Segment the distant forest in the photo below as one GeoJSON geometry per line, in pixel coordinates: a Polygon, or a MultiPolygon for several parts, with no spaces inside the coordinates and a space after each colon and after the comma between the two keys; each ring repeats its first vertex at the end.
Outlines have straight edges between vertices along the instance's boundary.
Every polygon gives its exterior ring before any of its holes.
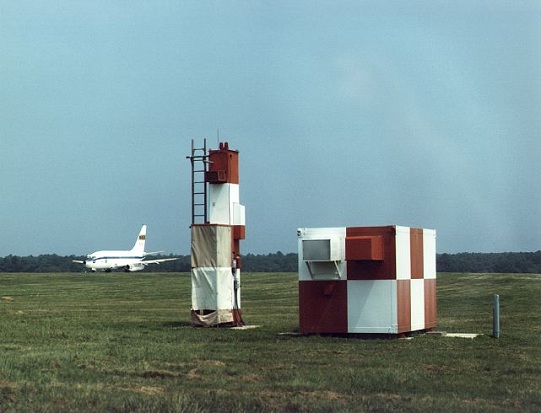
{"type": "MultiPolygon", "coordinates": [[[[536,252],[477,253],[437,254],[437,272],[504,273],[532,273],[541,274],[541,250],[536,252]]],[[[0,272],[48,273],[69,272],[83,272],[87,269],[83,265],[71,262],[75,259],[83,260],[83,257],[73,256],[61,256],[54,254],[21,257],[12,255],[0,258],[0,272]]],[[[242,256],[242,272],[297,272],[297,253],[286,253],[279,252],[263,255],[249,254],[242,256]]],[[[158,265],[150,265],[142,272],[190,272],[190,256],[180,256],[177,261],[165,262],[158,265]]],[[[155,258],[171,258],[173,255],[162,255],[155,258]]]]}

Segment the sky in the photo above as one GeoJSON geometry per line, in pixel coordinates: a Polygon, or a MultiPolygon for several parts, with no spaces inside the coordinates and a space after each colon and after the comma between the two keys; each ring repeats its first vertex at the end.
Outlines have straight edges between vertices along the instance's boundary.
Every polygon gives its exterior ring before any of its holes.
{"type": "Polygon", "coordinates": [[[239,152],[240,199],[246,210],[246,238],[241,244],[242,253],[297,252],[296,228],[395,225],[437,229],[437,253],[527,251],[541,250],[541,3],[537,1],[467,0],[443,1],[289,1],[55,0],[0,0],[0,255],[84,255],[98,249],[131,249],[142,223],[148,225],[147,250],[186,255],[190,253],[191,193],[190,154],[192,141],[216,150],[220,140],[239,152]]]}

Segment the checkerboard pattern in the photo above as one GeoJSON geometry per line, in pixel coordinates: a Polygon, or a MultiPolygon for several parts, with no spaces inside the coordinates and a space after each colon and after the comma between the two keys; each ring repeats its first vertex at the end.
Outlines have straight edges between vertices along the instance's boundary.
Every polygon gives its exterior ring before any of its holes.
{"type": "Polygon", "coordinates": [[[298,230],[299,244],[299,305],[301,333],[321,333],[400,334],[423,330],[430,330],[436,326],[436,230],[394,226],[375,227],[305,228],[298,230]]]}

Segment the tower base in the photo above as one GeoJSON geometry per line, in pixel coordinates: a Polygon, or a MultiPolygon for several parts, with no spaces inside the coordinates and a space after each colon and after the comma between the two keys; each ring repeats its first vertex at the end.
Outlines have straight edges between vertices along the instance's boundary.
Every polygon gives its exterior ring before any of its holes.
{"type": "Polygon", "coordinates": [[[191,309],[191,324],[195,327],[234,327],[243,326],[242,313],[240,309],[226,310],[227,309],[211,310],[195,310],[191,309]]]}

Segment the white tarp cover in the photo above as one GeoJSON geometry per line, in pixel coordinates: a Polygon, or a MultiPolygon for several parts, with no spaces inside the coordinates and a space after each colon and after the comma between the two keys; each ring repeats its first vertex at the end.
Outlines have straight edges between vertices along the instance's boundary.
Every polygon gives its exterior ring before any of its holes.
{"type": "Polygon", "coordinates": [[[233,314],[234,300],[234,278],[232,272],[232,230],[231,226],[215,225],[193,225],[192,230],[191,261],[192,303],[191,322],[196,325],[210,326],[230,323],[234,322],[233,314]]]}
{"type": "Polygon", "coordinates": [[[194,311],[191,312],[191,322],[193,325],[206,327],[215,326],[222,324],[229,324],[234,322],[233,313],[231,310],[217,310],[208,314],[199,314],[194,311]]]}
{"type": "Polygon", "coordinates": [[[206,267],[202,268],[193,268],[191,273],[192,283],[192,310],[208,310],[225,309],[230,310],[233,308],[234,288],[234,279],[230,267],[223,268],[211,268],[206,267]]]}
{"type": "Polygon", "coordinates": [[[210,225],[193,225],[192,230],[191,257],[191,268],[206,267],[214,268],[221,267],[227,267],[231,268],[232,252],[232,229],[230,226],[210,225]]]}

